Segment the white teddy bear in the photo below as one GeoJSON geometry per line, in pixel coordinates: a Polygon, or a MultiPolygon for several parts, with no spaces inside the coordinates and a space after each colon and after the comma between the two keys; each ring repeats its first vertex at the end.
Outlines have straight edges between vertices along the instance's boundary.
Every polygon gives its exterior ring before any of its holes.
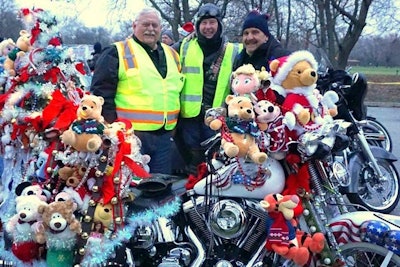
{"type": "Polygon", "coordinates": [[[38,224],[41,220],[41,215],[38,211],[39,206],[47,205],[47,203],[38,198],[36,195],[24,195],[16,198],[16,213],[7,223],[5,228],[13,240],[12,251],[16,257],[25,262],[36,259],[39,253],[39,244],[36,243],[36,229],[38,224]]]}

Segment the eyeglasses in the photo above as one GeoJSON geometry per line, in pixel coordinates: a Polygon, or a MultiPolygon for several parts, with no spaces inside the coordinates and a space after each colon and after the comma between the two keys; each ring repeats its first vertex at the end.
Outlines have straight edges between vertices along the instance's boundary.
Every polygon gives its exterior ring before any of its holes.
{"type": "Polygon", "coordinates": [[[197,18],[208,17],[219,17],[221,16],[220,11],[215,5],[210,4],[206,4],[200,8],[197,15],[197,18]]]}

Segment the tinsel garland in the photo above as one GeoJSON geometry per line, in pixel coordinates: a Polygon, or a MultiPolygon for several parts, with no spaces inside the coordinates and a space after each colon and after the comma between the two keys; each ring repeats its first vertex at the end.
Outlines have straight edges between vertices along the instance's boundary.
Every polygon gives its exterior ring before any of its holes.
{"type": "Polygon", "coordinates": [[[156,220],[161,217],[170,217],[174,215],[179,211],[181,204],[180,198],[175,198],[174,200],[160,207],[150,209],[140,213],[134,214],[127,218],[125,227],[117,231],[114,238],[110,240],[102,240],[105,242],[93,242],[87,250],[91,252],[90,255],[86,255],[81,263],[81,266],[97,266],[105,262],[113,253],[115,248],[122,245],[123,243],[128,241],[132,236],[138,226],[147,226],[152,224],[156,220]]]}
{"type": "Polygon", "coordinates": [[[31,263],[27,263],[22,261],[15,257],[13,253],[10,251],[5,250],[3,238],[0,238],[0,259],[7,263],[12,263],[13,265],[11,266],[22,266],[41,267],[46,267],[47,265],[45,261],[32,261],[31,263]]]}

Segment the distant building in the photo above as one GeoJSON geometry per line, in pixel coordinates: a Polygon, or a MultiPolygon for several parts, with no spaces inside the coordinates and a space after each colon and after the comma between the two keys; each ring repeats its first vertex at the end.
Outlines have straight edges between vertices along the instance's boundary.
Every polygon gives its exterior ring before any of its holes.
{"type": "Polygon", "coordinates": [[[360,60],[352,59],[348,59],[347,64],[349,66],[359,66],[360,62],[360,60]]]}

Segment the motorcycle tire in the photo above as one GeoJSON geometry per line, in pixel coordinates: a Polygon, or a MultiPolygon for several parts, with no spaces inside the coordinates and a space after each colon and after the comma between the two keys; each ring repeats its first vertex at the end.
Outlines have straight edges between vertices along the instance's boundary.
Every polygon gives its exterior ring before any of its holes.
{"type": "Polygon", "coordinates": [[[367,126],[363,127],[364,134],[366,137],[367,142],[371,145],[381,147],[390,152],[392,152],[393,147],[393,143],[390,135],[388,131],[383,124],[379,122],[379,121],[372,117],[367,117],[366,122],[367,120],[367,126]]]}
{"type": "Polygon", "coordinates": [[[394,254],[384,247],[375,244],[364,242],[356,242],[352,243],[348,243],[342,246],[341,247],[341,254],[345,260],[345,266],[363,267],[378,266],[385,267],[389,267],[400,266],[400,258],[398,255],[394,254]]]}
{"type": "Polygon", "coordinates": [[[357,193],[351,193],[347,195],[349,200],[351,203],[360,205],[368,210],[387,214],[391,212],[396,208],[400,198],[400,182],[398,174],[394,164],[384,159],[377,159],[377,163],[381,171],[387,182],[379,180],[372,168],[365,163],[358,171],[357,182],[357,193]]]}

